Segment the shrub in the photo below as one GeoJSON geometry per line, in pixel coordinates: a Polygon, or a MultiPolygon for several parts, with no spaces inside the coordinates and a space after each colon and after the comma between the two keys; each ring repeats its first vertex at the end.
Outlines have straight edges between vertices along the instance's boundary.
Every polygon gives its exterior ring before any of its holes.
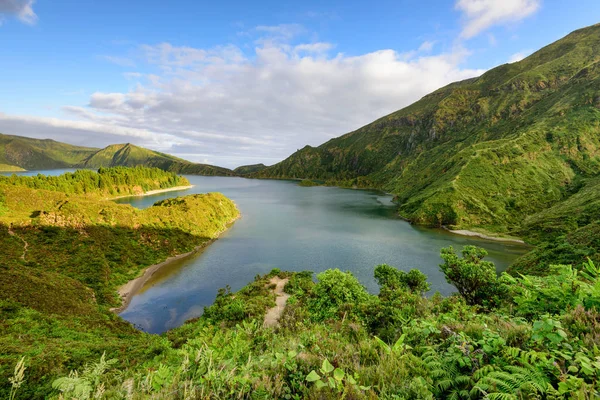
{"type": "Polygon", "coordinates": [[[382,289],[385,288],[390,290],[407,289],[412,292],[421,294],[428,291],[431,287],[427,281],[427,276],[417,269],[412,269],[407,273],[385,264],[382,264],[375,267],[374,276],[379,285],[382,289]]]}
{"type": "Polygon", "coordinates": [[[482,259],[488,254],[485,249],[474,246],[465,246],[462,251],[462,258],[459,258],[452,247],[444,248],[441,251],[441,256],[445,263],[440,265],[440,268],[445,275],[447,282],[454,285],[460,294],[469,305],[491,305],[496,303],[499,290],[498,280],[495,267],[493,263],[482,259]]]}
{"type": "Polygon", "coordinates": [[[356,306],[367,301],[370,296],[362,284],[353,276],[351,272],[343,272],[337,269],[328,270],[317,275],[318,282],[315,286],[313,293],[314,297],[310,303],[310,309],[312,314],[317,320],[321,320],[335,317],[342,306],[350,311],[354,310],[356,306]]]}

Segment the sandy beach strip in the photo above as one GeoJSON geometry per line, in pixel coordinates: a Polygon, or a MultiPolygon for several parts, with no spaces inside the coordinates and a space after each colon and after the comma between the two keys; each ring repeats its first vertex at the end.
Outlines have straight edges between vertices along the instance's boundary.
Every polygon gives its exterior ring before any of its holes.
{"type": "Polygon", "coordinates": [[[163,193],[174,191],[185,190],[190,189],[194,187],[194,185],[189,185],[187,186],[177,186],[169,188],[152,190],[139,194],[131,194],[107,198],[107,199],[112,200],[123,198],[134,197],[141,197],[153,195],[163,193]]]}
{"type": "Polygon", "coordinates": [[[240,212],[238,215],[226,224],[225,228],[222,231],[218,232],[215,238],[207,240],[196,247],[191,251],[167,258],[165,261],[149,266],[143,271],[142,275],[129,281],[118,289],[117,291],[122,300],[122,303],[120,307],[111,308],[110,311],[119,314],[127,308],[132,298],[157,271],[175,261],[192,255],[200,251],[214,242],[227,230],[232,226],[235,221],[242,217],[240,212]]]}
{"type": "Polygon", "coordinates": [[[519,239],[509,238],[496,237],[473,231],[467,230],[453,230],[443,227],[448,231],[455,234],[465,236],[482,238],[483,239],[502,242],[509,242],[521,244],[527,244],[523,240],[519,239]]]}

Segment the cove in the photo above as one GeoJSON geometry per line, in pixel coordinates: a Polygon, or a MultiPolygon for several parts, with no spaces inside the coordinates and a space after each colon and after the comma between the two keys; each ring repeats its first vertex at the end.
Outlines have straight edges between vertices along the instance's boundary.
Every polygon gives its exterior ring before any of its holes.
{"type": "Polygon", "coordinates": [[[130,305],[119,315],[140,329],[152,333],[160,333],[181,325],[187,320],[201,315],[204,307],[213,303],[218,289],[228,285],[235,291],[247,284],[258,274],[264,274],[275,268],[294,271],[307,270],[318,272],[331,268],[351,271],[370,291],[376,293],[378,289],[372,272],[376,265],[384,263],[403,269],[418,268],[428,276],[433,292],[438,291],[445,295],[453,292],[453,287],[447,283],[438,266],[441,261],[439,254],[441,247],[453,246],[457,249],[470,244],[486,248],[499,271],[506,269],[514,259],[526,252],[527,248],[518,244],[495,242],[455,235],[444,231],[413,226],[397,217],[391,196],[377,191],[344,189],[333,187],[299,187],[296,181],[262,180],[227,177],[186,176],[194,187],[188,190],[164,193],[152,196],[119,199],[114,201],[130,204],[138,208],[145,208],[162,199],[195,193],[220,192],[236,202],[243,216],[216,241],[200,252],[174,262],[157,272],[131,300],[130,305]]]}

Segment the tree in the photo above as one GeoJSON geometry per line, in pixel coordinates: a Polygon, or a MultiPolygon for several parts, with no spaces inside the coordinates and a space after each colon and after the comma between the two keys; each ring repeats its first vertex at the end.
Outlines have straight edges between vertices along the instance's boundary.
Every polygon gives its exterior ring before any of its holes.
{"type": "Polygon", "coordinates": [[[460,294],[466,301],[470,305],[492,305],[496,303],[496,298],[501,289],[496,272],[495,265],[491,262],[482,260],[488,254],[485,249],[474,246],[465,246],[462,251],[462,258],[459,257],[451,246],[441,250],[441,257],[445,262],[439,266],[445,275],[447,282],[455,286],[460,294]]]}
{"type": "Polygon", "coordinates": [[[412,269],[407,273],[386,264],[382,264],[375,267],[374,276],[380,287],[388,289],[393,291],[399,289],[407,289],[412,292],[421,294],[428,291],[431,288],[427,281],[427,276],[417,269],[412,269]]]}

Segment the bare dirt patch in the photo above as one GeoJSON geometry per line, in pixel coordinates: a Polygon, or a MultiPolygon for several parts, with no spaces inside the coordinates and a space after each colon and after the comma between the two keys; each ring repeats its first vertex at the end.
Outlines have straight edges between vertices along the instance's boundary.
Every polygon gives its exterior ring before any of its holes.
{"type": "Polygon", "coordinates": [[[276,295],[276,306],[268,310],[265,316],[263,325],[266,327],[277,327],[279,324],[279,320],[285,308],[288,299],[290,295],[285,293],[283,290],[285,286],[289,279],[288,278],[282,279],[275,275],[269,282],[276,285],[274,292],[276,295]]]}

